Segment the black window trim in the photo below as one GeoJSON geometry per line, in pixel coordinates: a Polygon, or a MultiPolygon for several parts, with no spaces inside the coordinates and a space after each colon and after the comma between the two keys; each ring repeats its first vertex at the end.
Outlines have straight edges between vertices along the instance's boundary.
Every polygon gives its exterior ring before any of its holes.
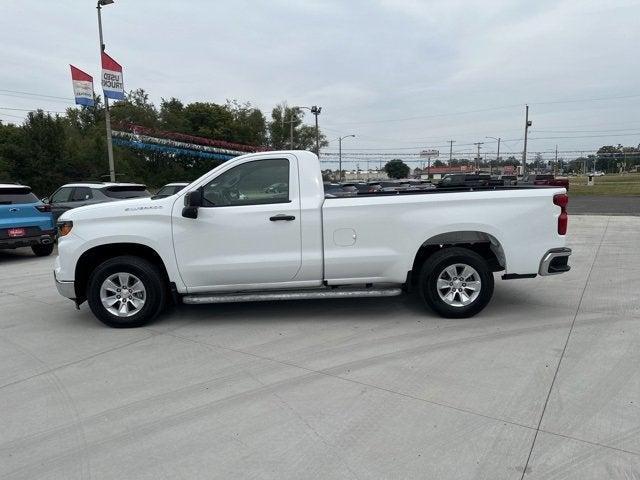
{"type": "Polygon", "coordinates": [[[289,158],[270,158],[266,159],[257,159],[248,161],[232,167],[226,170],[196,189],[201,192],[203,203],[200,208],[231,208],[253,206],[270,205],[285,204],[292,203],[291,194],[291,188],[290,181],[288,181],[288,200],[275,201],[266,203],[255,203],[239,205],[205,205],[204,201],[210,202],[204,198],[204,190],[205,186],[226,173],[240,166],[255,162],[261,162],[265,160],[283,160],[287,161],[289,170],[289,180],[291,177],[291,162],[289,158]]]}

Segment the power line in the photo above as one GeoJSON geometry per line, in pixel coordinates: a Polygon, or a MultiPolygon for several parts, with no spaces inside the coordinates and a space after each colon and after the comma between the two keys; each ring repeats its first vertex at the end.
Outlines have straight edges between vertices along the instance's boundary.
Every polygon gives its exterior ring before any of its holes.
{"type": "Polygon", "coordinates": [[[15,94],[34,96],[66,100],[73,101],[74,99],[69,97],[65,97],[52,95],[43,94],[32,92],[17,91],[13,90],[4,89],[0,89],[0,92],[15,94]]]}
{"type": "Polygon", "coordinates": [[[4,107],[0,107],[0,110],[18,111],[31,112],[39,111],[40,110],[46,113],[51,113],[64,114],[67,112],[38,109],[28,109],[16,108],[4,107]]]}

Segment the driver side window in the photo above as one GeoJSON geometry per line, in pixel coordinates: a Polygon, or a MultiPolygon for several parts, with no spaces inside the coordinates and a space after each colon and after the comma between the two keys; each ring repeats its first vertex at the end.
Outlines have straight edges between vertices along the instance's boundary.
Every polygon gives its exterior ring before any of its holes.
{"type": "Polygon", "coordinates": [[[285,159],[270,159],[249,162],[239,165],[221,174],[203,187],[203,207],[209,207],[251,205],[281,203],[289,202],[289,161],[285,159]]]}

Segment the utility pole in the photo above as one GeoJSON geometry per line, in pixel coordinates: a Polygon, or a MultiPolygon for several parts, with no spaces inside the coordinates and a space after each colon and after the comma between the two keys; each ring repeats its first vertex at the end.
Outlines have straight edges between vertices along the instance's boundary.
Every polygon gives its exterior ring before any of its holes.
{"type": "MultiPolygon", "coordinates": [[[[484,138],[487,138],[492,139],[497,141],[497,146],[496,165],[499,161],[500,157],[500,151],[501,137],[494,137],[488,136],[484,138]]],[[[490,166],[490,174],[493,174],[493,171],[491,163],[490,166]]]]}
{"type": "MultiPolygon", "coordinates": [[[[107,143],[110,181],[115,183],[116,179],[113,153],[112,136],[109,103],[108,97],[104,94],[107,143]]],[[[103,5],[113,4],[113,0],[98,0],[97,5],[97,9],[99,34],[100,59],[102,63],[102,54],[105,50],[105,45],[103,39],[103,34],[101,18],[101,9],[103,5]]]]}
{"type": "Polygon", "coordinates": [[[526,173],[527,150],[528,132],[528,128],[533,124],[529,119],[529,107],[530,106],[526,105],[525,128],[524,145],[522,159],[522,169],[523,177],[526,173]]]}
{"type": "Polygon", "coordinates": [[[355,134],[350,134],[352,135],[349,135],[338,137],[339,143],[339,181],[342,181],[342,153],[341,155],[342,150],[341,146],[342,144],[342,140],[349,137],[354,137],[355,139],[355,134]]]}
{"type": "Polygon", "coordinates": [[[455,142],[454,140],[450,140],[448,143],[450,144],[449,161],[449,165],[451,165],[452,157],[452,147],[455,142]]]}
{"type": "Polygon", "coordinates": [[[476,174],[479,169],[480,155],[480,149],[484,142],[476,142],[473,144],[477,146],[476,169],[476,174]]]}
{"type": "Polygon", "coordinates": [[[554,175],[558,174],[557,173],[558,165],[558,145],[556,144],[555,150],[555,154],[554,171],[554,175]]]}

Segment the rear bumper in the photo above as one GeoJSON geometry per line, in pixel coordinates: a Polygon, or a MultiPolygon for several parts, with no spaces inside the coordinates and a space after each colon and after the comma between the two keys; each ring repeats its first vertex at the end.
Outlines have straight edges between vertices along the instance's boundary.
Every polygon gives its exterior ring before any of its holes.
{"type": "Polygon", "coordinates": [[[55,231],[44,231],[39,235],[26,237],[6,238],[0,238],[0,249],[13,249],[23,247],[28,247],[36,245],[49,245],[55,243],[55,231]]]}
{"type": "Polygon", "coordinates": [[[561,248],[556,248],[548,250],[541,260],[538,274],[542,276],[554,275],[566,272],[571,268],[568,263],[568,259],[572,252],[570,248],[563,247],[561,248]]]}
{"type": "Polygon", "coordinates": [[[76,299],[75,286],[74,281],[61,281],[57,279],[55,271],[54,272],[54,278],[57,290],[58,290],[59,294],[67,298],[74,300],[76,299]]]}

